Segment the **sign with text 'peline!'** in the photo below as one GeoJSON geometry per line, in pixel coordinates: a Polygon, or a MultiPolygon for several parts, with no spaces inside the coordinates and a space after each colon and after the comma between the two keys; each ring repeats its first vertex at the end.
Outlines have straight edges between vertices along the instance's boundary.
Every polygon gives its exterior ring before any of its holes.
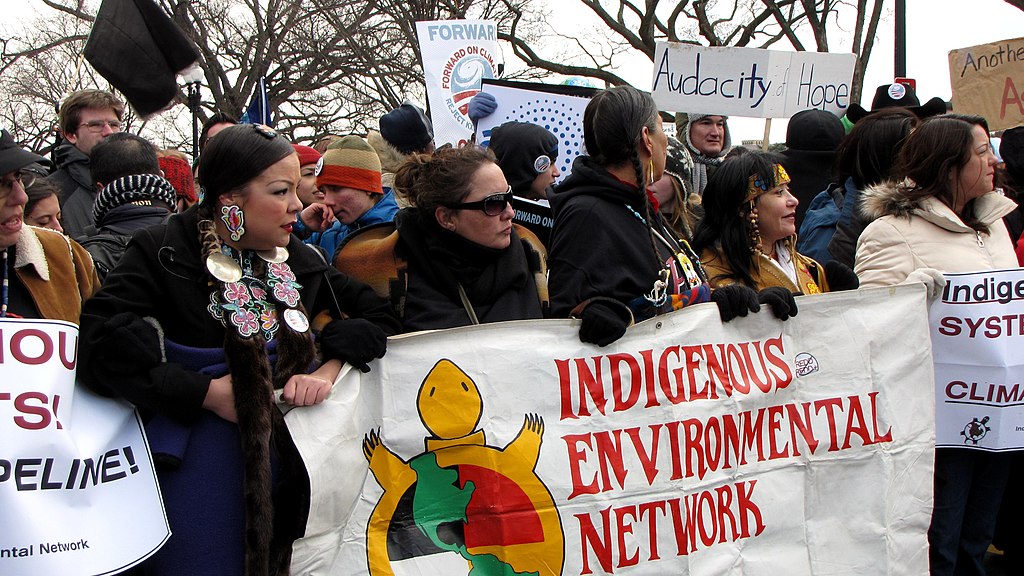
{"type": "Polygon", "coordinates": [[[952,93],[953,108],[957,113],[976,114],[985,117],[991,130],[1007,129],[1024,124],[1024,37],[982,45],[969,47],[950,51],[948,56],[952,93]]]}
{"type": "Polygon", "coordinates": [[[851,103],[851,86],[856,56],[850,53],[793,52],[731,47],[709,47],[678,43],[659,42],[655,49],[652,94],[660,109],[669,111],[771,118],[787,118],[802,110],[815,108],[829,111],[842,117],[851,103]]]}
{"type": "Polygon", "coordinates": [[[115,574],[154,554],[170,535],[141,421],[130,404],[97,396],[75,384],[78,327],[67,322],[0,319],[0,512],[0,573],[6,576],[48,574],[115,574]]]}

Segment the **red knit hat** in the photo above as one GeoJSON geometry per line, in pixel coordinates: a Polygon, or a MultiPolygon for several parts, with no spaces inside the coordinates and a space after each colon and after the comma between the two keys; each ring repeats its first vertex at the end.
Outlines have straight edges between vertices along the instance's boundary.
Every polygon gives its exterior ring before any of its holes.
{"type": "Polygon", "coordinates": [[[317,163],[322,156],[318,151],[311,147],[293,143],[292,145],[298,156],[300,163],[299,167],[317,163]]]}
{"type": "Polygon", "coordinates": [[[380,160],[373,148],[363,139],[354,135],[349,135],[331,144],[317,164],[316,182],[317,186],[328,185],[351,188],[383,195],[381,167],[380,160]]]}
{"type": "Polygon", "coordinates": [[[165,177],[171,184],[177,193],[178,196],[187,199],[190,204],[198,201],[198,196],[196,192],[195,187],[192,170],[188,163],[184,160],[173,156],[162,156],[158,158],[159,166],[165,177]]]}

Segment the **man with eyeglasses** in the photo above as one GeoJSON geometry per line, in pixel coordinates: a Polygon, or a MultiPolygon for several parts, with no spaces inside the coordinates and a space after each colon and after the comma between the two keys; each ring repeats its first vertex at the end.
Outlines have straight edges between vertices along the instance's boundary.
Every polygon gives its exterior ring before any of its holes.
{"type": "Polygon", "coordinates": [[[93,218],[93,205],[97,191],[89,166],[89,157],[93,148],[111,134],[121,132],[124,104],[109,92],[95,89],[75,91],[62,103],[58,115],[59,129],[64,141],[56,150],[57,171],[48,178],[57,186],[63,218],[62,225],[66,234],[80,241],[95,233],[93,218]]]}

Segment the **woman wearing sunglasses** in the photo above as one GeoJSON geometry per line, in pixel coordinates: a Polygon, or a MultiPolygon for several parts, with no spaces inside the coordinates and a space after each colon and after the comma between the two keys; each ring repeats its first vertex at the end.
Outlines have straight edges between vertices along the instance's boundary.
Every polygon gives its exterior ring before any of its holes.
{"type": "Polygon", "coordinates": [[[699,261],[685,240],[678,238],[662,220],[648,190],[664,173],[668,141],[652,96],[626,85],[601,91],[591,99],[584,112],[583,125],[587,156],[581,156],[574,162],[572,174],[555,191],[550,200],[555,218],[551,243],[552,316],[581,318],[580,341],[605,346],[620,338],[631,323],[697,303],[716,300],[723,321],[758,310],[761,303],[770,303],[776,316],[785,319],[796,311],[792,295],[784,289],[766,289],[760,296],[748,287],[736,285],[717,290],[713,295],[699,261]]]}
{"type": "Polygon", "coordinates": [[[397,213],[394,223],[363,229],[342,246],[335,260],[336,268],[373,286],[380,294],[388,298],[407,332],[510,320],[542,318],[546,308],[545,255],[539,240],[530,232],[513,223],[512,192],[491,151],[474,147],[438,150],[432,155],[414,155],[396,171],[395,190],[413,205],[397,213]]]}

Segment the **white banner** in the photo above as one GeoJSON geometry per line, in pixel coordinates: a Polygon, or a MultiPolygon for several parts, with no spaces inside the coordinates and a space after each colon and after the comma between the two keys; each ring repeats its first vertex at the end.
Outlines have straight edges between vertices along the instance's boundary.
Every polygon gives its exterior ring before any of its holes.
{"type": "Polygon", "coordinates": [[[781,323],[767,311],[723,325],[713,304],[695,306],[633,326],[622,339],[603,349],[578,342],[578,321],[554,320],[483,325],[394,339],[370,373],[347,372],[324,404],[288,413],[286,421],[310,471],[313,496],[306,537],[296,543],[292,572],[317,575],[488,574],[664,574],[772,576],[928,574],[926,533],[931,515],[934,415],[929,398],[934,385],[924,290],[916,285],[801,297],[799,316],[781,323]]]}
{"type": "Polygon", "coordinates": [[[936,447],[964,447],[990,451],[1024,450],[1024,350],[1021,345],[1024,340],[1024,269],[947,275],[947,283],[941,300],[931,306],[932,339],[935,359],[936,399],[936,447]]]}
{"type": "Polygon", "coordinates": [[[0,452],[0,510],[4,511],[0,528],[0,574],[12,576],[45,574],[82,575],[114,574],[140,562],[158,550],[170,534],[142,425],[131,405],[97,396],[75,385],[78,327],[67,322],[2,319],[0,323],[0,452]]]}
{"type": "Polygon", "coordinates": [[[851,84],[857,56],[851,53],[794,52],[732,47],[709,47],[678,43],[658,42],[655,49],[652,95],[661,110],[752,117],[787,118],[802,110],[815,108],[829,111],[841,117],[845,114],[850,103],[851,84]]]}
{"type": "Polygon", "coordinates": [[[480,91],[482,79],[498,76],[498,64],[501,58],[497,37],[496,25],[493,21],[477,20],[452,20],[448,21],[424,21],[416,23],[435,144],[439,147],[445,144],[460,146],[469,140],[473,132],[473,125],[468,116],[468,105],[473,96],[480,91]]]}
{"type": "Polygon", "coordinates": [[[548,86],[532,83],[517,83],[505,81],[484,81],[482,89],[495,97],[497,104],[495,111],[477,123],[476,142],[483,146],[489,146],[491,130],[505,122],[514,121],[531,123],[545,128],[558,138],[558,151],[557,166],[561,173],[555,184],[561,182],[571,174],[572,164],[577,157],[585,153],[583,133],[583,113],[596,89],[556,85],[548,86]]]}

